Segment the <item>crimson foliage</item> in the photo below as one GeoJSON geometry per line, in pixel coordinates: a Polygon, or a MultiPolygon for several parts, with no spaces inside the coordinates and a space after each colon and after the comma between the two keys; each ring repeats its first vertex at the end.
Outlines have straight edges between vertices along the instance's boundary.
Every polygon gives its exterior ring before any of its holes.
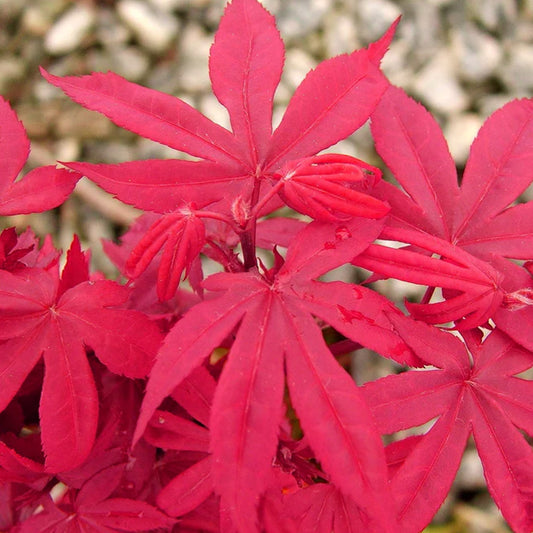
{"type": "Polygon", "coordinates": [[[129,82],[112,73],[63,78],[41,71],[47,80],[85,107],[103,113],[120,126],[196,158],[136,161],[116,165],[64,162],[63,168],[43,167],[16,181],[30,147],[23,128],[6,102],[0,99],[0,214],[7,215],[48,210],[63,202],[83,174],[124,202],[147,211],[117,243],[104,247],[128,282],[126,286],[89,272],[89,257],[75,236],[60,273],[60,254],[47,239],[41,247],[30,229],[18,236],[12,228],[0,234],[0,529],[15,532],[135,531],[218,532],[417,532],[428,524],[448,494],[470,434],[478,450],[490,493],[515,532],[533,530],[533,452],[523,433],[533,437],[533,385],[524,373],[533,366],[533,203],[517,203],[533,177],[533,101],[513,100],[489,118],[475,139],[461,183],[439,127],[425,109],[388,81],[378,67],[397,26],[367,48],[329,59],[310,72],[296,90],[278,127],[272,130],[273,97],[281,75],[285,50],[272,17],[256,0],[233,0],[226,9],[209,56],[213,92],[229,114],[232,131],[222,128],[179,99],[129,82]],[[371,280],[390,277],[427,287],[421,302],[406,302],[408,316],[384,296],[364,285],[322,278],[340,266],[371,270],[371,280]],[[381,170],[347,155],[321,152],[353,133],[369,119],[377,149],[399,185],[383,180],[381,170]],[[405,371],[357,387],[341,356],[364,347],[403,366],[405,371]],[[397,440],[396,432],[430,422],[421,433],[397,440]],[[204,277],[205,261],[219,264],[221,272],[204,277]],[[384,434],[393,436],[387,447],[381,443],[384,434]]]}

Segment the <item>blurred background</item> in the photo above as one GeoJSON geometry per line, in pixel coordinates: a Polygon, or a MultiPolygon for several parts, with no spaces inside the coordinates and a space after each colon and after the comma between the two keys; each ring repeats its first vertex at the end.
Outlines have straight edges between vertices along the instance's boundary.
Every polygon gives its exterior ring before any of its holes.
{"type": "MultiPolygon", "coordinates": [[[[137,159],[175,157],[175,151],[117,128],[103,116],[80,107],[40,77],[39,64],[55,75],[80,75],[95,71],[114,71],[129,80],[182,98],[216,121],[228,127],[228,116],[211,93],[207,65],[209,48],[225,3],[221,0],[0,0],[0,94],[10,101],[26,128],[33,145],[27,168],[69,160],[112,163],[137,159]]],[[[362,47],[379,37],[400,14],[403,19],[382,67],[391,80],[424,104],[440,122],[460,171],[464,165],[471,142],[486,117],[511,99],[533,95],[533,0],[263,0],[263,4],[275,15],[287,49],[284,75],[276,95],[275,124],[294,90],[307,72],[323,59],[362,47]]],[[[21,230],[29,225],[41,236],[51,232],[58,247],[67,248],[74,232],[79,234],[85,247],[92,247],[94,266],[113,276],[113,269],[101,251],[100,238],[116,238],[139,212],[116,201],[87,181],[81,181],[74,194],[62,207],[44,214],[0,218],[0,229],[14,225],[21,230]]],[[[482,470],[473,448],[467,451],[454,490],[427,532],[503,532],[508,530],[484,489],[482,470]]],[[[379,165],[367,127],[334,149],[379,165]]]]}

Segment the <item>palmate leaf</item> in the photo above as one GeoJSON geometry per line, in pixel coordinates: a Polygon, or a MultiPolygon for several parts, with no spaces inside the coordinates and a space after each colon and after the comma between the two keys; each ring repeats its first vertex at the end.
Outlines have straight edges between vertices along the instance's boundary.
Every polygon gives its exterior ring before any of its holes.
{"type": "Polygon", "coordinates": [[[0,408],[4,408],[11,401],[34,366],[44,355],[45,371],[40,407],[41,436],[46,459],[46,469],[50,472],[65,471],[78,465],[88,456],[94,442],[98,418],[98,397],[94,380],[86,355],[85,346],[93,348],[100,360],[114,372],[132,377],[143,377],[149,372],[153,357],[161,342],[162,336],[157,326],[138,311],[119,309],[127,300],[129,290],[111,281],[89,281],[73,274],[74,264],[83,271],[85,260],[76,237],[69,251],[63,277],[59,278],[59,272],[28,268],[15,275],[1,270],[0,338],[4,339],[0,369],[0,408]]]}
{"type": "Polygon", "coordinates": [[[154,446],[165,450],[192,451],[196,453],[192,464],[171,479],[157,495],[158,506],[171,516],[180,517],[196,509],[213,494],[212,458],[209,452],[209,416],[216,386],[216,382],[207,369],[202,366],[193,371],[172,393],[172,398],[196,420],[189,420],[169,411],[157,410],[152,418],[143,438],[154,446]],[[202,423],[204,427],[196,422],[202,423]]]}
{"type": "MultiPolygon", "coordinates": [[[[474,327],[481,324],[499,309],[497,293],[503,296],[505,291],[500,285],[505,262],[497,261],[495,255],[516,259],[530,259],[533,245],[532,203],[512,205],[533,180],[533,101],[526,99],[512,101],[487,119],[472,145],[469,158],[459,187],[454,163],[438,124],[422,106],[408,97],[401,89],[390,86],[372,116],[372,131],[378,151],[405,192],[385,182],[378,183],[372,192],[392,206],[388,224],[398,228],[399,241],[420,246],[419,241],[436,237],[492,265],[500,274],[491,276],[495,283],[493,299],[490,295],[469,297],[465,286],[463,294],[449,302],[419,306],[416,316],[434,324],[456,320],[469,314],[469,318],[461,323],[461,328],[474,327]],[[416,238],[416,232],[426,236],[416,238]]],[[[380,275],[392,275],[391,264],[409,259],[405,266],[416,270],[416,255],[392,251],[385,260],[375,257],[366,265],[380,275]]],[[[437,270],[446,270],[422,257],[419,263],[426,263],[426,282],[421,270],[417,282],[432,287],[447,287],[436,281],[437,270]]],[[[517,335],[513,337],[525,346],[530,346],[529,332],[517,335]]],[[[450,256],[430,246],[422,247],[448,260],[450,256]]],[[[409,280],[410,273],[401,273],[401,279],[409,280]]],[[[527,285],[514,290],[528,290],[527,285]]]]}
{"type": "Polygon", "coordinates": [[[284,59],[284,45],[276,28],[274,19],[259,3],[245,0],[233,0],[226,8],[210,52],[209,71],[214,94],[229,112],[233,133],[243,146],[248,146],[247,155],[250,164],[255,165],[264,160],[272,131],[272,110],[274,94],[280,80],[284,59]],[[226,68],[231,63],[231,69],[226,68]]]}
{"type": "MultiPolygon", "coordinates": [[[[180,99],[129,82],[113,73],[96,73],[81,77],[57,77],[42,70],[43,76],[83,106],[104,114],[118,125],[143,136],[200,159],[200,161],[160,160],[130,162],[114,165],[79,163],[64,163],[67,167],[83,174],[124,202],[148,210],[164,214],[179,212],[184,208],[196,210],[208,207],[215,217],[244,229],[259,214],[267,214],[283,205],[283,198],[290,198],[290,205],[318,219],[330,212],[344,218],[348,215],[383,217],[389,209],[385,204],[342,183],[314,183],[294,188],[290,183],[284,197],[274,184],[279,181],[279,172],[290,161],[314,155],[351,134],[366,122],[388,84],[377,64],[390,42],[395,26],[375,45],[372,52],[362,49],[323,62],[305,78],[296,91],[279,126],[272,133],[272,111],[274,94],[280,79],[284,57],[284,48],[273,18],[257,0],[234,0],[227,5],[211,50],[209,68],[214,94],[229,112],[232,132],[216,124],[180,99]],[[298,201],[301,194],[314,198],[313,202],[298,201]]],[[[166,299],[175,287],[174,282],[158,292],[166,299]]],[[[168,274],[175,279],[179,278],[178,266],[175,272],[159,272],[160,281],[168,274]]],[[[247,257],[246,266],[250,267],[251,260],[247,257]]]]}
{"type": "MultiPolygon", "coordinates": [[[[272,281],[254,272],[235,274],[215,274],[205,280],[204,289],[222,293],[195,306],[169,332],[151,372],[135,435],[135,441],[142,435],[148,422],[163,399],[229,335],[235,336],[215,394],[210,423],[214,487],[239,530],[256,531],[256,508],[262,493],[266,490],[282,414],[283,385],[286,380],[294,404],[309,442],[334,483],[365,512],[377,519],[383,531],[393,530],[394,518],[383,510],[383,499],[387,498],[386,471],[383,449],[365,405],[352,380],[338,365],[326,345],[313,315],[321,315],[327,321],[339,321],[340,310],[313,300],[314,282],[310,279],[342,264],[354,249],[364,249],[379,233],[383,222],[356,218],[343,226],[342,238],[336,237],[336,227],[316,222],[305,228],[289,248],[286,263],[272,281]],[[313,243],[303,259],[296,251],[303,248],[305,243],[313,243]]],[[[375,300],[364,315],[354,311],[344,330],[358,342],[380,348],[386,353],[402,345],[408,354],[409,349],[393,331],[385,313],[392,308],[384,298],[378,306],[375,300]]],[[[352,291],[352,286],[336,287],[335,292],[352,291]]],[[[355,304],[364,309],[366,292],[355,304]]],[[[325,292],[331,284],[323,283],[325,292]]]]}
{"type": "Polygon", "coordinates": [[[44,502],[42,511],[30,517],[21,524],[20,532],[29,533],[34,531],[74,533],[79,531],[90,532],[145,531],[172,527],[174,521],[158,509],[144,501],[110,496],[120,483],[123,465],[113,465],[102,469],[83,484],[80,490],[69,489],[68,497],[56,503],[47,498],[44,502]]]}
{"type": "Polygon", "coordinates": [[[523,258],[504,248],[507,242],[517,254],[516,238],[521,240],[523,249],[530,248],[525,244],[533,238],[533,229],[524,208],[505,211],[528,186],[533,179],[532,165],[533,103],[526,99],[512,101],[488,118],[474,141],[461,183],[459,188],[454,163],[442,133],[435,119],[419,104],[410,98],[399,88],[390,86],[372,115],[372,131],[379,153],[407,194],[399,197],[392,186],[380,182],[376,189],[382,189],[378,196],[401,208],[391,214],[396,223],[418,228],[462,247],[484,258],[494,251],[493,239],[501,249],[501,254],[507,257],[523,258]],[[501,231],[505,225],[508,230],[504,240],[501,231]],[[499,216],[504,216],[507,221],[499,223],[499,216]]]}
{"type": "Polygon", "coordinates": [[[394,471],[391,483],[402,531],[420,531],[429,522],[448,492],[459,464],[468,437],[472,432],[483,465],[489,491],[514,531],[530,531],[533,525],[531,520],[533,505],[533,452],[519,430],[530,434],[533,430],[531,403],[532,382],[514,376],[533,366],[531,354],[518,346],[502,332],[495,330],[481,344],[472,331],[464,334],[468,349],[458,338],[429,326],[397,315],[390,315],[395,328],[421,359],[434,366],[436,370],[412,371],[367,383],[363,390],[382,433],[391,433],[422,424],[438,416],[437,421],[427,433],[418,440],[400,467],[394,471]]]}
{"type": "Polygon", "coordinates": [[[24,128],[15,113],[4,99],[0,96],[0,150],[2,154],[0,161],[0,215],[4,216],[29,213],[39,212],[54,208],[61,204],[72,191],[80,175],[65,169],[58,169],[54,166],[45,166],[30,171],[23,179],[16,181],[29,155],[30,145],[24,128]]]}

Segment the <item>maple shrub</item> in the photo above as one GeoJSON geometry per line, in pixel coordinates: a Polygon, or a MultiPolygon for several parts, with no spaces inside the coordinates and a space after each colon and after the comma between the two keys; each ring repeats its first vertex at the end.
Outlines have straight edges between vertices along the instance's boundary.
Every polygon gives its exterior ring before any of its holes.
{"type": "Polygon", "coordinates": [[[273,97],[281,76],[285,50],[272,16],[255,0],[233,0],[226,8],[211,49],[209,68],[213,92],[230,114],[231,131],[215,123],[178,98],[133,84],[113,73],[58,77],[42,70],[43,77],[81,105],[104,114],[117,125],[194,157],[105,164],[70,162],[36,169],[17,180],[30,148],[24,129],[5,99],[0,100],[0,215],[39,212],[61,205],[83,175],[124,202],[146,211],[116,243],[106,242],[103,247],[127,283],[119,283],[89,269],[89,256],[75,236],[63,263],[49,236],[41,244],[30,228],[18,235],[12,227],[0,234],[0,530],[20,533],[144,531],[268,533],[420,532],[430,522],[448,494],[470,437],[476,445],[490,494],[513,531],[533,531],[533,452],[526,436],[533,437],[533,384],[526,372],[533,367],[533,203],[518,200],[533,178],[533,100],[514,100],[488,118],[476,138],[460,181],[441,131],[429,112],[388,81],[379,68],[398,22],[370,47],[324,61],[299,84],[277,128],[272,128],[273,97]],[[361,127],[369,119],[378,154],[397,181],[383,180],[380,169],[347,155],[323,152],[361,127]],[[348,363],[364,347],[391,361],[391,374],[357,387],[348,363]],[[368,283],[389,277],[422,286],[423,297],[402,310],[368,283]],[[323,276],[341,266],[371,277],[361,285],[323,276]]]}

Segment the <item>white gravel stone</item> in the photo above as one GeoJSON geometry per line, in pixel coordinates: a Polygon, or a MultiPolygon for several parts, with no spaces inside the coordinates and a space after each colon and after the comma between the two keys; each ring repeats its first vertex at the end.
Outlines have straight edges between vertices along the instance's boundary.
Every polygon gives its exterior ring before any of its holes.
{"type": "Polygon", "coordinates": [[[131,81],[138,81],[142,79],[149,69],[150,63],[148,58],[145,52],[137,47],[130,46],[128,47],[121,46],[119,47],[114,47],[106,53],[102,53],[96,52],[88,54],[87,61],[89,69],[93,71],[112,71],[131,81]]]}
{"type": "Polygon", "coordinates": [[[44,47],[47,52],[54,55],[58,55],[70,53],[80,45],[89,32],[95,21],[95,13],[93,9],[84,4],[77,4],[64,13],[53,25],[47,33],[44,42],[44,47]]]}
{"type": "Polygon", "coordinates": [[[293,49],[289,49],[286,53],[285,66],[281,82],[285,86],[290,90],[291,95],[299,84],[300,84],[311,69],[315,68],[317,63],[311,56],[301,49],[295,48],[293,49]]]}
{"type": "Polygon", "coordinates": [[[198,108],[200,111],[214,122],[229,130],[232,130],[228,113],[225,108],[221,105],[213,94],[209,93],[202,96],[199,101],[198,108]]]}
{"type": "Polygon", "coordinates": [[[301,37],[319,27],[322,23],[327,12],[331,6],[330,0],[289,0],[291,1],[280,2],[280,6],[275,12],[278,27],[282,36],[286,39],[301,37]]]}
{"type": "Polygon", "coordinates": [[[381,63],[382,70],[393,84],[402,87],[408,87],[415,76],[409,59],[411,47],[408,41],[404,39],[399,39],[392,42],[381,63]]]}
{"type": "Polygon", "coordinates": [[[417,73],[417,77],[414,81],[412,88],[419,98],[436,111],[446,114],[450,114],[462,112],[467,108],[469,103],[467,95],[457,80],[455,64],[453,59],[446,49],[436,55],[421,71],[417,73]]]}
{"type": "Polygon", "coordinates": [[[479,82],[484,80],[493,74],[500,63],[502,59],[502,50],[498,41],[486,33],[481,31],[473,24],[467,23],[452,33],[452,46],[454,51],[461,76],[468,81],[479,82]]]}
{"type": "Polygon", "coordinates": [[[485,482],[483,472],[483,468],[477,452],[473,449],[468,449],[464,452],[460,467],[457,473],[455,482],[460,486],[467,489],[474,490],[482,488],[485,486],[485,482]]]}
{"type": "Polygon", "coordinates": [[[502,66],[501,71],[501,76],[504,82],[511,90],[518,91],[524,91],[533,89],[533,45],[524,43],[518,43],[513,45],[509,51],[508,56],[502,66]]]}
{"type": "Polygon", "coordinates": [[[496,111],[515,98],[525,96],[524,94],[520,95],[520,94],[515,95],[507,94],[490,94],[492,95],[487,95],[481,98],[478,102],[479,113],[483,120],[487,118],[496,111]]]}
{"type": "Polygon", "coordinates": [[[52,25],[52,19],[50,15],[38,5],[30,6],[24,11],[22,17],[22,26],[25,31],[32,35],[41,37],[45,35],[52,25]]]}
{"type": "Polygon", "coordinates": [[[458,115],[454,115],[450,117],[444,129],[444,134],[447,140],[451,154],[457,165],[464,165],[468,158],[470,147],[479,130],[483,123],[483,118],[474,113],[463,113],[458,115]]]}
{"type": "Polygon", "coordinates": [[[24,77],[25,68],[24,64],[16,58],[11,56],[6,56],[4,57],[0,57],[0,93],[4,93],[12,82],[19,80],[24,77]]]}
{"type": "Polygon", "coordinates": [[[467,0],[466,4],[468,11],[484,25],[488,29],[496,31],[504,29],[508,24],[512,24],[516,19],[517,15],[517,2],[514,0],[467,0]]]}
{"type": "Polygon", "coordinates": [[[179,25],[177,19],[168,13],[163,12],[141,0],[121,0],[116,7],[119,15],[132,30],[142,46],[155,53],[161,53],[168,47],[177,34],[179,25]]]}
{"type": "Polygon", "coordinates": [[[183,0],[148,0],[150,4],[152,4],[156,9],[167,12],[171,12],[177,9],[187,7],[191,7],[196,3],[190,0],[187,2],[183,0]]]}
{"type": "Polygon", "coordinates": [[[207,34],[203,28],[195,23],[188,23],[181,34],[181,38],[178,47],[179,71],[180,85],[182,90],[196,92],[208,92],[210,89],[210,82],[208,66],[209,53],[212,42],[212,36],[207,34]]]}
{"type": "Polygon", "coordinates": [[[99,11],[95,27],[95,35],[99,42],[105,47],[111,50],[115,47],[124,46],[131,38],[132,33],[118,17],[115,11],[106,9],[99,11]]]}
{"type": "Polygon", "coordinates": [[[337,12],[331,12],[325,21],[324,36],[324,40],[326,51],[326,55],[330,57],[344,53],[349,53],[358,48],[359,48],[359,42],[357,37],[357,33],[353,18],[345,13],[337,12]]]}
{"type": "Polygon", "coordinates": [[[367,41],[373,41],[379,38],[388,28],[393,21],[401,14],[401,10],[397,4],[386,0],[360,0],[356,12],[359,18],[359,28],[363,38],[367,41]]]}

